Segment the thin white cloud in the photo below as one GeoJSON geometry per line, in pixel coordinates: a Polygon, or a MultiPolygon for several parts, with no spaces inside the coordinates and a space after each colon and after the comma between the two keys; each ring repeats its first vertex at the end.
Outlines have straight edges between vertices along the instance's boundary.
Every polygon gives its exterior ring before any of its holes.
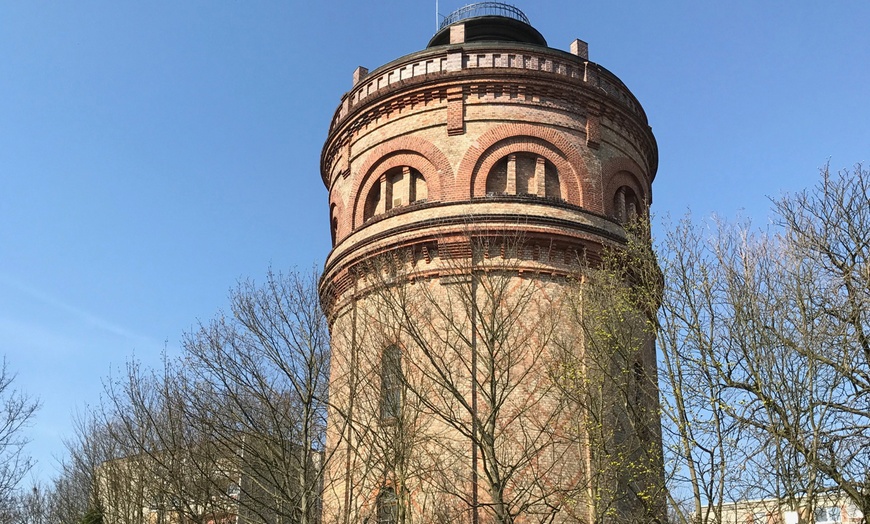
{"type": "Polygon", "coordinates": [[[4,275],[0,274],[0,284],[10,287],[41,303],[69,314],[78,320],[92,327],[124,338],[142,341],[147,341],[148,337],[142,336],[89,311],[65,302],[41,290],[4,275]]]}

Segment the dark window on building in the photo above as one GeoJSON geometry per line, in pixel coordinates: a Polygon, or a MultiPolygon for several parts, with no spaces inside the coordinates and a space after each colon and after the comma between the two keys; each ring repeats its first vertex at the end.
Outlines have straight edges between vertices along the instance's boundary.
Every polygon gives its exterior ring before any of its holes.
{"type": "Polygon", "coordinates": [[[395,524],[398,520],[397,510],[398,502],[395,490],[392,487],[386,486],[381,488],[377,498],[377,524],[395,524]]]}
{"type": "Polygon", "coordinates": [[[841,509],[837,506],[829,506],[827,507],[817,507],[814,511],[814,519],[816,524],[833,524],[841,522],[841,509]]]}
{"type": "Polygon", "coordinates": [[[615,192],[613,203],[614,216],[619,222],[624,224],[635,219],[641,212],[640,202],[635,192],[630,188],[626,186],[622,186],[615,192]]]}
{"type": "Polygon", "coordinates": [[[381,361],[381,397],[380,402],[381,420],[385,423],[394,423],[401,414],[403,390],[402,357],[399,347],[395,345],[390,345],[383,351],[381,361]]]}
{"type": "Polygon", "coordinates": [[[336,206],[337,205],[333,204],[330,209],[330,221],[332,241],[333,247],[335,244],[337,239],[338,221],[336,206]]]}

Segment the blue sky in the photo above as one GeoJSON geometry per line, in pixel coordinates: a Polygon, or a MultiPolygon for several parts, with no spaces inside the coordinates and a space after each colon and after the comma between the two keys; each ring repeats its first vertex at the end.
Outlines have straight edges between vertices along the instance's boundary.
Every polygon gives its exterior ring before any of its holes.
{"type": "MultiPolygon", "coordinates": [[[[329,250],[326,191],[319,176],[319,155],[328,124],[356,66],[374,67],[424,47],[435,30],[435,1],[325,2],[208,0],[129,2],[79,1],[0,3],[0,351],[18,375],[16,385],[41,399],[43,406],[30,430],[39,480],[52,476],[74,414],[99,403],[103,380],[132,356],[156,364],[163,349],[176,354],[182,333],[226,306],[228,291],[239,278],[261,279],[270,265],[277,269],[321,265],[329,250]]],[[[565,49],[575,37],[590,42],[590,58],[619,75],[645,107],[661,151],[653,205],[656,215],[743,216],[765,225],[770,197],[812,185],[826,161],[837,169],[870,160],[870,3],[864,1],[594,2],[529,0],[517,3],[553,47],[565,49]]],[[[440,12],[446,15],[466,2],[440,0],[440,12]]]]}

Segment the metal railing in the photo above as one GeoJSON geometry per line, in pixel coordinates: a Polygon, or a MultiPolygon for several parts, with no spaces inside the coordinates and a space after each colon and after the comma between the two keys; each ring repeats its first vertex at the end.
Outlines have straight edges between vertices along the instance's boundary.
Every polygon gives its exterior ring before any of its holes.
{"type": "Polygon", "coordinates": [[[517,8],[511,5],[498,2],[478,2],[461,8],[453,12],[447,16],[441,21],[439,29],[440,30],[461,20],[475,17],[486,16],[498,16],[510,18],[531,25],[529,20],[524,13],[517,8]]]}

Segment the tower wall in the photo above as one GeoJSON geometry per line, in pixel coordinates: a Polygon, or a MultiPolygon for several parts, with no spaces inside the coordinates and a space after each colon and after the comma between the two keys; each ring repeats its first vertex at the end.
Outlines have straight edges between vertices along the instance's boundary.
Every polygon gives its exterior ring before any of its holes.
{"type": "MultiPolygon", "coordinates": [[[[320,164],[328,190],[334,248],[326,263],[320,291],[332,332],[332,367],[327,456],[330,464],[324,492],[324,522],[390,521],[383,508],[396,508],[395,521],[419,522],[536,521],[595,521],[585,502],[595,497],[589,439],[559,392],[559,353],[584,353],[583,337],[573,330],[571,298],[580,296],[578,262],[595,259],[603,246],[617,246],[626,239],[622,223],[632,214],[645,214],[657,165],[657,147],[640,104],[616,76],[586,58],[586,45],[576,40],[570,53],[529,42],[465,41],[479,20],[461,20],[432,39],[450,41],[401,58],[370,72],[359,68],[332,121],[320,164]],[[384,415],[384,398],[393,394],[384,353],[394,346],[401,356],[400,411],[384,415]],[[501,460],[510,476],[493,481],[501,460]],[[399,500],[384,504],[385,492],[399,500]],[[494,319],[508,327],[496,331],[494,319]]],[[[649,342],[638,352],[646,372],[655,377],[655,347],[649,342]]]]}

